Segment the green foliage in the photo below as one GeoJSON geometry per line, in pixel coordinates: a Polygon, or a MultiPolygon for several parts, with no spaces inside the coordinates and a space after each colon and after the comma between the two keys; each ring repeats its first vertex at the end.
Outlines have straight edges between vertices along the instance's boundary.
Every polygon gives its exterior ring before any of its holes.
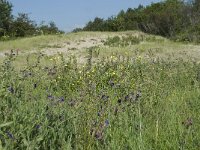
{"type": "MultiPolygon", "coordinates": [[[[191,36],[188,34],[194,34],[194,38],[192,38],[192,41],[198,41],[194,39],[199,39],[199,33],[191,30],[191,28],[195,29],[198,24],[200,24],[200,20],[199,1],[195,0],[189,3],[182,0],[167,0],[156,3],[152,3],[151,5],[145,7],[141,5],[134,9],[129,8],[126,12],[122,11],[115,17],[111,17],[106,20],[101,19],[97,18],[93,21],[91,21],[82,29],[85,31],[115,31],[136,30],[140,30],[147,33],[159,35],[174,39],[176,39],[182,35],[191,36]]],[[[182,38],[178,40],[185,39],[182,38]]]]}
{"type": "Polygon", "coordinates": [[[0,37],[3,36],[4,36],[9,32],[11,21],[12,23],[12,4],[6,0],[0,0],[0,37]]]}
{"type": "Polygon", "coordinates": [[[127,36],[123,36],[120,38],[119,36],[115,36],[111,38],[109,37],[104,43],[104,45],[107,45],[113,47],[125,47],[129,45],[132,45],[139,44],[142,39],[139,39],[141,38],[134,36],[130,36],[131,35],[127,36]]]}
{"type": "Polygon", "coordinates": [[[36,25],[33,21],[29,19],[28,14],[21,13],[17,15],[19,16],[13,21],[12,25],[12,29],[11,34],[12,32],[13,36],[18,37],[23,37],[33,35],[36,33],[36,25]]]}
{"type": "Polygon", "coordinates": [[[43,35],[52,34],[59,34],[64,32],[62,31],[60,31],[54,22],[50,22],[49,25],[44,24],[44,22],[42,22],[42,23],[37,29],[39,33],[43,35]]]}
{"type": "Polygon", "coordinates": [[[132,58],[114,55],[110,58],[101,59],[96,63],[92,63],[93,55],[93,51],[98,48],[96,47],[89,49],[88,61],[84,66],[77,64],[77,60],[73,57],[66,59],[60,54],[56,56],[49,57],[42,54],[35,55],[36,59],[32,60],[27,56],[27,64],[19,71],[16,70],[15,63],[16,56],[11,52],[5,60],[0,68],[0,97],[1,101],[0,106],[0,147],[7,149],[145,149],[199,149],[200,131],[199,119],[200,76],[199,78],[200,66],[198,63],[189,61],[177,60],[173,62],[168,62],[151,58],[146,60],[139,56],[132,58]],[[50,61],[47,66],[43,64],[41,60],[46,60],[50,61]]]}
{"type": "Polygon", "coordinates": [[[65,32],[61,31],[60,31],[54,22],[50,22],[49,25],[47,25],[43,24],[39,26],[33,21],[29,18],[28,14],[24,13],[19,13],[17,17],[15,18],[13,18],[12,13],[12,4],[10,3],[6,0],[0,0],[0,40],[4,40],[11,39],[17,37],[22,37],[39,35],[44,34],[60,34],[65,32]]]}

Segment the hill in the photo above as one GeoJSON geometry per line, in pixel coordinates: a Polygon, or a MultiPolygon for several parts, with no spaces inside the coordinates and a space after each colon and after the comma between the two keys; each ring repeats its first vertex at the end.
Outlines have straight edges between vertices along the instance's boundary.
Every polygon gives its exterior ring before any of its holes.
{"type": "Polygon", "coordinates": [[[137,149],[141,150],[152,149],[198,149],[200,138],[200,126],[199,109],[200,103],[199,99],[200,95],[200,80],[199,45],[189,44],[171,41],[163,37],[151,35],[136,31],[131,31],[127,32],[88,32],[72,33],[64,35],[39,36],[8,41],[0,42],[0,49],[1,53],[0,60],[0,97],[1,101],[0,106],[0,149],[99,149],[137,149]]]}

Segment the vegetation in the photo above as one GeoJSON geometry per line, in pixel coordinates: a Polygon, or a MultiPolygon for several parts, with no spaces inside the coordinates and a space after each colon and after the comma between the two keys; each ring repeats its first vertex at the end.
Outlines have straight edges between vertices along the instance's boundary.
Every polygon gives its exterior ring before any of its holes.
{"type": "Polygon", "coordinates": [[[115,17],[111,17],[106,20],[98,18],[90,22],[82,29],[78,28],[74,31],[79,33],[70,33],[66,35],[49,35],[61,32],[52,21],[49,25],[42,23],[38,25],[25,14],[21,14],[15,19],[12,15],[12,4],[5,0],[0,1],[0,22],[0,38],[4,40],[19,37],[27,37],[4,41],[0,41],[0,144],[0,150],[24,149],[53,150],[61,149],[106,150],[121,150],[125,149],[142,150],[152,149],[159,150],[195,150],[200,148],[200,100],[200,61],[199,45],[177,42],[167,39],[162,36],[178,40],[200,42],[199,0],[185,2],[178,0],[168,0],[145,7],[141,6],[135,9],[128,9],[127,12],[122,11],[115,17]],[[161,36],[152,35],[137,31],[117,32],[79,32],[83,31],[124,31],[127,30],[141,30],[148,33],[156,34],[161,36]],[[36,37],[28,37],[34,35],[41,35],[36,37]]]}
{"type": "MultiPolygon", "coordinates": [[[[191,41],[199,43],[200,39],[200,19],[199,15],[200,11],[199,12],[200,0],[190,0],[186,1],[180,0],[166,0],[157,3],[153,3],[150,5],[145,7],[141,5],[134,9],[130,8],[125,12],[123,10],[116,16],[111,17],[105,20],[97,17],[92,21],[88,22],[86,26],[81,30],[86,31],[117,31],[136,30],[140,30],[147,33],[159,35],[167,37],[173,39],[184,41],[191,41]]],[[[80,29],[75,29],[75,31],[80,31],[80,29]]]]}
{"type": "Polygon", "coordinates": [[[116,54],[100,60],[94,64],[93,59],[93,52],[90,48],[88,55],[88,62],[82,65],[77,63],[77,59],[73,57],[65,59],[62,54],[51,57],[40,54],[35,55],[35,59],[26,58],[26,65],[18,71],[15,66],[15,60],[17,57],[11,53],[5,58],[0,71],[1,80],[0,83],[0,98],[3,100],[0,105],[0,147],[7,149],[110,149],[198,149],[200,137],[199,115],[200,79],[199,75],[200,65],[195,62],[179,60],[171,61],[156,60],[149,55],[149,59],[144,59],[138,55],[134,57],[124,57],[116,54]],[[46,65],[41,63],[44,59],[50,62],[46,65]]]}
{"type": "Polygon", "coordinates": [[[122,47],[120,46],[124,47],[130,45],[138,44],[140,43],[140,39],[138,37],[130,36],[127,37],[123,36],[121,38],[118,36],[114,36],[116,37],[108,38],[107,41],[104,42],[104,45],[113,46],[118,47],[116,46],[122,47]]]}
{"type": "Polygon", "coordinates": [[[13,17],[12,12],[12,4],[6,0],[0,0],[0,13],[1,11],[0,18],[0,39],[5,40],[12,38],[19,37],[32,36],[36,35],[51,34],[63,33],[63,31],[60,31],[56,26],[54,22],[50,22],[49,25],[47,25],[43,23],[41,25],[37,25],[34,21],[30,20],[28,14],[23,13],[19,13],[17,17],[15,18],[13,17]]]}

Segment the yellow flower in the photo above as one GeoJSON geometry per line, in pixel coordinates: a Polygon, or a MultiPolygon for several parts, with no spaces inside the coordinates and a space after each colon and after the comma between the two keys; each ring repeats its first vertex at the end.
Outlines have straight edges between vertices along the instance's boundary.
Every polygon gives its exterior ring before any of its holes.
{"type": "Polygon", "coordinates": [[[142,56],[138,56],[136,59],[136,60],[141,61],[143,59],[142,56]]]}
{"type": "Polygon", "coordinates": [[[112,75],[116,75],[115,71],[114,73],[113,71],[112,75]]]}

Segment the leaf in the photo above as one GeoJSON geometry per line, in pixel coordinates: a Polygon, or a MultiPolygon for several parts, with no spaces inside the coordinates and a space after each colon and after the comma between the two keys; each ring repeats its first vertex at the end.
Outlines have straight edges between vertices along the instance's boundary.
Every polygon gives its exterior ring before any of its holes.
{"type": "Polygon", "coordinates": [[[6,123],[2,124],[1,123],[0,128],[11,125],[13,122],[8,122],[6,123]]]}

